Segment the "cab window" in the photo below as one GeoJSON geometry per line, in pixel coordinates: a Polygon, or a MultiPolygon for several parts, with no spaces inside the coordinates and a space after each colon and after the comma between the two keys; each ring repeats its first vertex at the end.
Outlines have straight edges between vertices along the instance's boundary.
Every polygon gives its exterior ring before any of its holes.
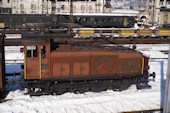
{"type": "Polygon", "coordinates": [[[41,58],[46,58],[46,46],[41,46],[41,58]]]}
{"type": "Polygon", "coordinates": [[[31,57],[32,58],[37,57],[37,46],[27,46],[27,57],[31,57]]]}

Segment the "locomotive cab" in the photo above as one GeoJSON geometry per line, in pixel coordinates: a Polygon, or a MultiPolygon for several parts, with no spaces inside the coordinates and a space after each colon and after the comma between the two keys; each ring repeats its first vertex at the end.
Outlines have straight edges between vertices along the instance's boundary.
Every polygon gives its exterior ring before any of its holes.
{"type": "Polygon", "coordinates": [[[42,43],[28,43],[24,44],[24,58],[25,56],[24,61],[24,78],[27,79],[40,79],[49,78],[50,63],[50,43],[48,42],[44,42],[42,43]]]}
{"type": "Polygon", "coordinates": [[[50,59],[50,44],[49,39],[45,38],[40,34],[35,32],[25,32],[23,33],[22,34],[22,43],[24,47],[23,52],[24,50],[24,78],[25,80],[34,79],[42,79],[47,78],[49,77],[49,73],[50,65],[49,67],[50,59]]]}

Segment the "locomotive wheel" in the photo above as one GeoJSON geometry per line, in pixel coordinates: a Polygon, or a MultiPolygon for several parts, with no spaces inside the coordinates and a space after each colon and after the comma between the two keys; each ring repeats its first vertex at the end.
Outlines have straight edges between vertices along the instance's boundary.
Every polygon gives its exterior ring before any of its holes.
{"type": "Polygon", "coordinates": [[[122,80],[113,80],[111,84],[111,86],[112,90],[116,91],[120,89],[122,82],[122,80]]]}
{"type": "Polygon", "coordinates": [[[54,84],[54,86],[53,84],[51,89],[53,94],[59,95],[64,93],[68,91],[66,86],[68,85],[58,84],[54,84]]]}
{"type": "Polygon", "coordinates": [[[89,83],[91,91],[95,92],[106,91],[109,85],[108,86],[107,81],[99,81],[95,80],[97,81],[90,81],[89,83]]]}
{"type": "Polygon", "coordinates": [[[64,93],[67,92],[67,88],[59,88],[56,93],[57,94],[59,95],[64,93]]]}
{"type": "Polygon", "coordinates": [[[131,80],[123,80],[121,86],[119,90],[122,91],[123,90],[127,90],[131,85],[131,80]]]}
{"type": "Polygon", "coordinates": [[[91,89],[87,86],[82,86],[84,87],[79,87],[77,90],[78,93],[84,93],[90,90],[91,89]]]}
{"type": "Polygon", "coordinates": [[[71,92],[76,93],[77,91],[77,87],[76,86],[72,86],[68,88],[68,92],[71,92]]]}

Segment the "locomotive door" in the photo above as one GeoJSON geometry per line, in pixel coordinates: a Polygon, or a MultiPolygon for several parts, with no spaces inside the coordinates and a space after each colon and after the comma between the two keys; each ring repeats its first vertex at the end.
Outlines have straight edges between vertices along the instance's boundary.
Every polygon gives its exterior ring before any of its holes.
{"type": "Polygon", "coordinates": [[[39,77],[39,65],[38,50],[38,46],[34,45],[30,45],[32,46],[26,46],[26,49],[24,57],[24,78],[27,79],[38,79],[39,77]]]}
{"type": "Polygon", "coordinates": [[[47,45],[41,45],[40,48],[39,58],[40,70],[40,79],[43,78],[49,78],[49,53],[48,55],[49,51],[49,46],[47,45]]]}

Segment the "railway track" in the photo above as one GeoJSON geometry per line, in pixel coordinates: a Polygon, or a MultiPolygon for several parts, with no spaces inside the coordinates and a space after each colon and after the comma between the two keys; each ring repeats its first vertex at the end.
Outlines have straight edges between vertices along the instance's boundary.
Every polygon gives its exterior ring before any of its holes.
{"type": "MultiPolygon", "coordinates": [[[[157,38],[144,38],[138,39],[140,38],[130,39],[124,38],[108,39],[85,39],[77,38],[79,39],[75,38],[54,38],[55,41],[62,42],[62,41],[64,42],[66,41],[71,44],[76,44],[74,43],[81,44],[87,44],[91,45],[104,44],[170,44],[170,39],[166,38],[165,39],[157,38]]],[[[21,39],[5,39],[5,46],[21,46],[22,44],[22,43],[21,39]]]]}
{"type": "Polygon", "coordinates": [[[163,112],[163,109],[154,109],[150,110],[141,110],[137,111],[125,112],[121,112],[124,113],[152,113],[159,112],[163,112]]]}

